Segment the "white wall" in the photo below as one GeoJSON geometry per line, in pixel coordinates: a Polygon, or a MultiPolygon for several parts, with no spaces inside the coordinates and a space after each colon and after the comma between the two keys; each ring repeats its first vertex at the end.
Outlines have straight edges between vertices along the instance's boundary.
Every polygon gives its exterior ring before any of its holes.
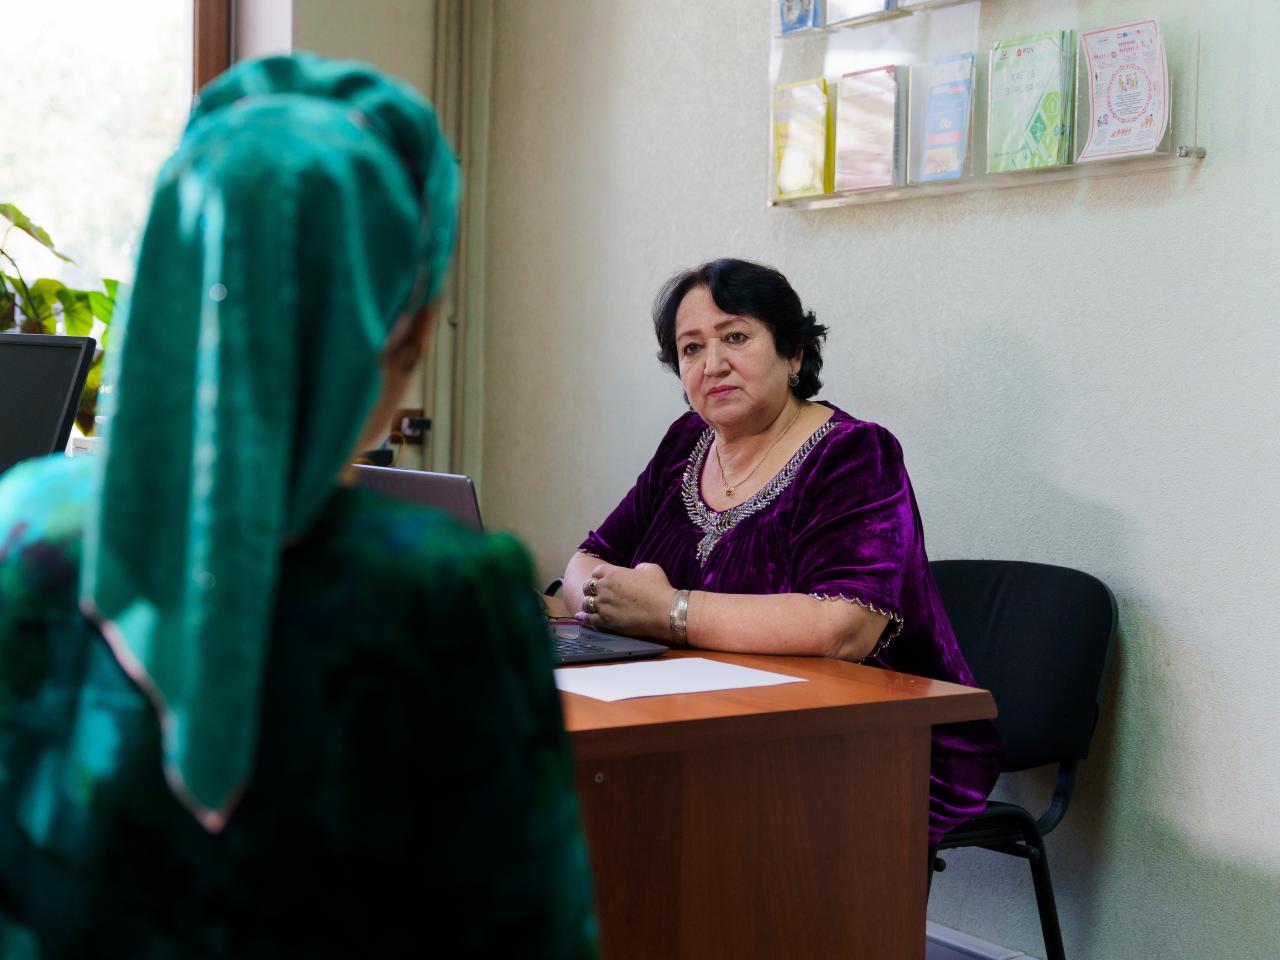
{"type": "Polygon", "coordinates": [[[233,56],[235,60],[241,60],[288,53],[293,49],[293,0],[235,0],[233,22],[233,56]]]}
{"type": "MultiPolygon", "coordinates": [[[[1280,392],[1278,128],[1273,100],[1280,69],[1270,45],[1280,33],[1280,3],[1242,0],[1214,20],[1215,5],[1176,0],[1058,3],[1091,25],[1134,13],[1167,17],[1205,9],[1200,135],[1210,157],[1196,169],[812,213],[766,210],[768,1],[500,0],[496,8],[489,192],[484,507],[493,525],[516,529],[533,548],[543,575],[556,573],[578,540],[622,496],[681,405],[677,383],[655,363],[647,310],[658,286],[673,270],[724,254],[776,263],[830,328],[824,397],[891,428],[903,442],[934,555],[1024,558],[1079,566],[1104,578],[1119,596],[1122,625],[1105,715],[1068,821],[1049,841],[1066,938],[1073,957],[1275,957],[1280,943],[1280,839],[1271,799],[1280,795],[1276,624],[1280,392]]],[[[1042,956],[1026,865],[979,851],[955,855],[935,884],[930,915],[948,925],[1042,956]]],[[[1001,789],[1029,800],[1046,784],[1034,777],[1001,789]]]]}
{"type": "MultiPolygon", "coordinates": [[[[255,19],[273,28],[267,40],[278,34],[282,24],[291,30],[292,49],[308,51],[335,58],[361,60],[412,84],[429,99],[433,96],[435,53],[436,0],[362,0],[358,4],[342,0],[239,0],[242,4],[257,8],[255,19]],[[280,8],[287,7],[288,19],[280,8]]],[[[441,426],[448,425],[436,410],[436,397],[428,370],[435,367],[442,353],[448,357],[450,329],[441,324],[433,350],[419,367],[400,404],[405,409],[421,408],[441,426]]],[[[398,466],[421,469],[424,465],[424,447],[404,446],[396,462],[398,466]]],[[[429,441],[437,441],[441,431],[436,429],[429,441]]]]}
{"type": "Polygon", "coordinates": [[[293,47],[337,58],[363,60],[411,83],[428,95],[432,89],[435,12],[435,0],[361,0],[357,4],[346,0],[292,0],[293,47]]]}

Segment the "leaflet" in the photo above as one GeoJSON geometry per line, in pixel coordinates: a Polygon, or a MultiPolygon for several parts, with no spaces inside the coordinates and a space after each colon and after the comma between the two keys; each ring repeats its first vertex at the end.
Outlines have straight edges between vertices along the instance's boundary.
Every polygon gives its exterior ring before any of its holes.
{"type": "Polygon", "coordinates": [[[1087,140],[1077,160],[1081,162],[1154,153],[1164,138],[1169,122],[1169,86],[1167,57],[1156,19],[1146,19],[1084,32],[1081,36],[1088,74],[1090,107],[1087,140]]]}
{"type": "Polygon", "coordinates": [[[830,145],[827,86],[824,78],[818,78],[775,86],[773,104],[774,180],[774,199],[782,200],[822,194],[830,188],[830,145]]]}
{"type": "Polygon", "coordinates": [[[787,34],[820,29],[823,23],[820,4],[820,0],[778,0],[781,32],[787,34]]]}
{"type": "Polygon", "coordinates": [[[919,182],[956,179],[962,176],[967,161],[972,114],[974,63],[974,53],[963,53],[933,61],[927,67],[927,98],[923,134],[919,158],[919,182]]]}
{"type": "Polygon", "coordinates": [[[991,52],[988,130],[988,173],[994,173],[1053,166],[1069,162],[1074,80],[1074,30],[1045,32],[996,42],[991,52]]]}
{"type": "Polygon", "coordinates": [[[881,15],[896,8],[896,0],[827,0],[827,13],[826,22],[828,26],[844,25],[881,15]]]}
{"type": "Polygon", "coordinates": [[[834,188],[836,192],[891,186],[900,182],[900,163],[901,121],[905,99],[900,92],[906,69],[890,65],[844,75],[839,79],[837,96],[834,188]]]}

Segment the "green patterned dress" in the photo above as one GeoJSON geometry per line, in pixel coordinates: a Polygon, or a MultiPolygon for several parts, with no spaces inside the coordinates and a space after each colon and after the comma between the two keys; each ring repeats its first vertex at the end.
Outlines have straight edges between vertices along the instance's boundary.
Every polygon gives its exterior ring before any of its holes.
{"type": "Polygon", "coordinates": [[[308,533],[283,556],[252,778],[225,831],[208,834],[176,799],[163,778],[156,714],[77,606],[81,534],[92,479],[82,462],[52,458],[16,467],[0,480],[0,957],[587,957],[596,955],[589,880],[565,737],[527,556],[509,537],[477,535],[436,514],[360,489],[338,489],[308,533]]]}

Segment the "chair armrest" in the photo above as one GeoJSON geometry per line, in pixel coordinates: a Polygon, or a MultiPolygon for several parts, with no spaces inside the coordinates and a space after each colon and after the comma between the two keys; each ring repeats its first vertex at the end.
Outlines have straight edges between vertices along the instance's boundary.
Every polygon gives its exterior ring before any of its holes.
{"type": "Polygon", "coordinates": [[[1042,836],[1047,834],[1057,826],[1065,814],[1073,792],[1077,766],[1075,760],[1060,765],[1051,799],[1047,808],[1036,821],[1036,826],[1042,836]]]}

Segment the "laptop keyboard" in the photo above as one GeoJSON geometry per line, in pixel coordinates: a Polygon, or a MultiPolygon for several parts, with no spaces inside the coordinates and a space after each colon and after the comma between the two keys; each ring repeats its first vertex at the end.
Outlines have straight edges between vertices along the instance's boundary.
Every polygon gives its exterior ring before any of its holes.
{"type": "Polygon", "coordinates": [[[585,654],[595,655],[608,652],[606,648],[575,638],[557,636],[552,639],[554,656],[562,660],[567,657],[585,654]]]}

